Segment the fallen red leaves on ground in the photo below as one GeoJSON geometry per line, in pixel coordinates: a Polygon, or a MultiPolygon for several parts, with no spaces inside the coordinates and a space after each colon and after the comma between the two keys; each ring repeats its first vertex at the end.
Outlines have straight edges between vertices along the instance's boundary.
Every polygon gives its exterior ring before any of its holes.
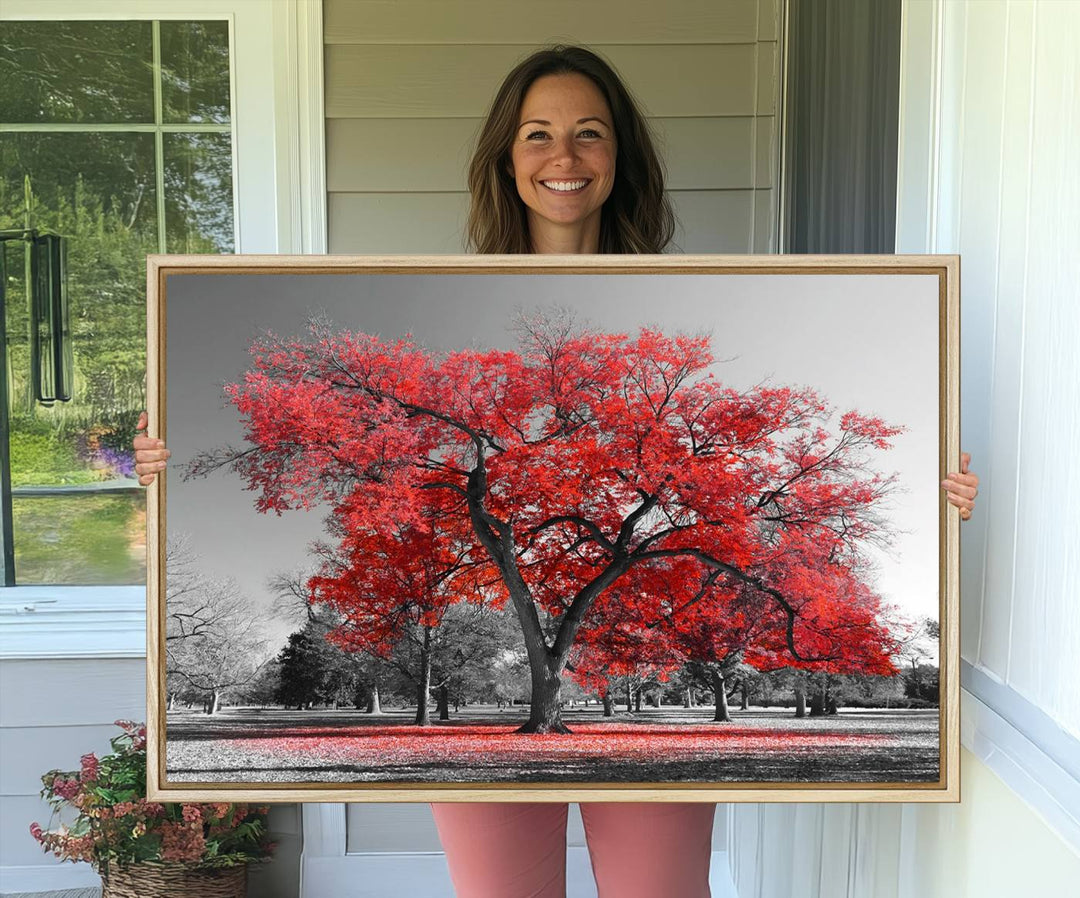
{"type": "Polygon", "coordinates": [[[670,760],[708,757],[719,752],[772,753],[794,755],[884,744],[891,740],[886,735],[825,733],[794,730],[770,730],[721,724],[684,727],[675,730],[659,726],[624,726],[605,724],[577,724],[572,734],[517,734],[512,727],[479,725],[414,727],[296,728],[262,738],[230,739],[230,747],[282,757],[293,754],[330,761],[370,765],[450,762],[459,763],[468,758],[482,764],[543,760],[547,762],[584,757],[622,758],[628,760],[670,760]]]}

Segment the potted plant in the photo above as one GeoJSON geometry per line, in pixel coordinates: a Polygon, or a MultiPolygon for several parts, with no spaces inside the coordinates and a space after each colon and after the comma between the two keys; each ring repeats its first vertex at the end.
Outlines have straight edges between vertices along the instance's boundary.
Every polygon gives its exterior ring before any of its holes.
{"type": "Polygon", "coordinates": [[[274,847],[268,838],[267,808],[234,803],[159,803],[146,800],[146,727],[123,719],[115,722],[123,732],[110,741],[114,752],[99,758],[91,753],[81,757],[81,770],[70,772],[52,770],[42,776],[42,797],[54,808],[50,828],[59,816],[75,819],[45,831],[36,821],[29,829],[42,848],[63,860],[89,862],[102,877],[103,898],[244,898],[248,864],[268,860],[274,847]]]}

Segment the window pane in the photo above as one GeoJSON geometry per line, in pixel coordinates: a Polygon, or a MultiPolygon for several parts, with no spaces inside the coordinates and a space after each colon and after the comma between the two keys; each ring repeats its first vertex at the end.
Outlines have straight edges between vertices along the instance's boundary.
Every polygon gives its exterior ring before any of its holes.
{"type": "Polygon", "coordinates": [[[47,408],[34,402],[29,377],[28,309],[22,241],[7,242],[7,327],[13,432],[21,422],[49,420],[57,432],[68,437],[95,424],[112,427],[117,416],[142,405],[145,388],[145,254],[157,251],[153,134],[15,134],[0,134],[0,228],[34,227],[67,236],[68,287],[75,372],[74,401],[47,408]]]}
{"type": "Polygon", "coordinates": [[[95,495],[64,495],[45,497],[21,498],[16,494],[13,504],[16,571],[19,584],[64,584],[75,585],[138,584],[145,581],[145,492],[138,488],[127,493],[95,495]]]}
{"type": "Polygon", "coordinates": [[[167,123],[228,123],[230,119],[230,100],[228,22],[224,21],[189,22],[163,21],[160,26],[162,78],[163,121],[167,123]]]}
{"type": "Polygon", "coordinates": [[[170,253],[229,253],[234,251],[231,136],[227,133],[168,134],[164,134],[166,233],[166,251],[170,253]]]}
{"type": "Polygon", "coordinates": [[[160,22],[163,117],[167,123],[224,124],[226,133],[165,134],[124,132],[34,131],[38,125],[56,123],[129,125],[154,124],[153,22],[5,22],[0,37],[0,119],[30,129],[0,133],[0,229],[30,229],[63,235],[67,241],[67,278],[72,346],[73,399],[48,405],[35,401],[30,365],[31,333],[26,244],[19,239],[1,243],[6,264],[4,326],[6,333],[16,573],[18,583],[97,584],[141,583],[145,577],[145,494],[134,478],[131,444],[139,411],[145,407],[145,255],[158,252],[230,252],[234,250],[228,30],[227,22],[160,22]],[[163,171],[156,168],[158,140],[164,153],[163,171]],[[156,190],[159,177],[165,179],[164,197],[156,190]]]}
{"type": "Polygon", "coordinates": [[[134,484],[130,447],[137,415],[145,403],[145,254],[157,250],[153,134],[79,133],[0,133],[0,228],[33,227],[67,236],[68,288],[74,367],[74,399],[48,407],[34,401],[30,372],[29,321],[24,242],[6,241],[6,317],[10,403],[10,429],[17,581],[21,583],[140,583],[144,577],[144,561],[128,551],[143,515],[145,500],[142,490],[120,495],[24,496],[27,488],[134,484]]]}
{"type": "Polygon", "coordinates": [[[151,21],[4,21],[0,30],[0,121],[7,123],[154,123],[151,21]]]}

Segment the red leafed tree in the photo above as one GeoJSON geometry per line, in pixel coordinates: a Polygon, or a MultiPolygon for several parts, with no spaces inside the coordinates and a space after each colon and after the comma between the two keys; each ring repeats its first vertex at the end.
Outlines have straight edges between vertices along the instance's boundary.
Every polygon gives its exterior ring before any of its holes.
{"type": "Polygon", "coordinates": [[[486,567],[469,558],[478,551],[445,527],[460,521],[461,516],[439,506],[437,495],[429,495],[421,517],[413,523],[390,519],[372,521],[345,508],[332,527],[341,536],[337,548],[321,547],[323,562],[320,572],[306,581],[310,603],[330,607],[339,613],[343,621],[326,635],[328,640],[349,652],[361,651],[395,664],[403,643],[412,643],[406,657],[415,657],[415,669],[407,672],[415,680],[417,703],[416,724],[428,725],[433,661],[445,635],[441,630],[447,610],[460,601],[482,602],[499,594],[481,582],[486,567]]]}
{"type": "MultiPolygon", "coordinates": [[[[522,732],[566,731],[560,716],[560,678],[591,607],[631,572],[674,559],[692,560],[771,600],[788,654],[809,664],[824,648],[811,626],[801,627],[831,596],[816,592],[829,578],[796,575],[775,549],[791,533],[828,545],[827,563],[854,571],[860,545],[884,533],[874,509],[893,483],[867,467],[867,449],[885,449],[899,429],[851,410],[833,424],[832,410],[813,390],[764,386],[740,393],[713,378],[710,339],[643,329],[633,336],[578,328],[566,315],[519,319],[519,351],[467,349],[439,356],[412,342],[335,330],[316,320],[307,339],[264,338],[252,346],[252,368],[226,391],[242,417],[250,447],[204,452],[188,469],[195,476],[228,465],[257,492],[257,508],[276,512],[321,501],[332,503],[334,518],[381,532],[423,524],[436,494],[444,528],[484,556],[516,611],[528,655],[532,683],[531,714],[522,732]]],[[[676,602],[690,600],[701,584],[697,578],[675,585],[676,602]]]]}
{"type": "Polygon", "coordinates": [[[797,612],[792,620],[768,593],[694,558],[664,558],[663,563],[638,567],[598,600],[580,634],[573,661],[575,678],[594,690],[609,673],[622,674],[632,658],[650,665],[669,675],[686,663],[705,673],[716,698],[716,721],[729,721],[726,680],[740,662],[764,671],[787,667],[834,673],[894,675],[897,671],[891,660],[901,648],[893,634],[900,625],[853,567],[827,561],[829,540],[810,540],[803,532],[779,530],[772,553],[761,562],[776,586],[791,598],[797,612]],[[798,657],[789,650],[788,625],[793,619],[791,640],[801,648],[798,657]],[[685,589],[685,584],[697,582],[696,591],[685,589]]]}

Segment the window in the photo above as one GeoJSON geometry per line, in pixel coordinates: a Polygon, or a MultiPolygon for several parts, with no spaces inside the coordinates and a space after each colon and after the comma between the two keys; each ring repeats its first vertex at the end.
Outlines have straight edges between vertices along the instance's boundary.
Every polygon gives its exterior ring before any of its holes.
{"type": "Polygon", "coordinates": [[[3,534],[13,552],[14,582],[21,584],[141,584],[145,578],[145,497],[133,475],[130,447],[137,415],[145,405],[145,254],[231,252],[235,249],[229,21],[142,20],[138,21],[5,21],[0,40],[0,224],[5,265],[4,308],[11,485],[11,527],[3,534]],[[55,233],[67,237],[67,275],[73,370],[71,401],[46,404],[35,399],[30,373],[31,339],[27,284],[27,232],[55,233]]]}

